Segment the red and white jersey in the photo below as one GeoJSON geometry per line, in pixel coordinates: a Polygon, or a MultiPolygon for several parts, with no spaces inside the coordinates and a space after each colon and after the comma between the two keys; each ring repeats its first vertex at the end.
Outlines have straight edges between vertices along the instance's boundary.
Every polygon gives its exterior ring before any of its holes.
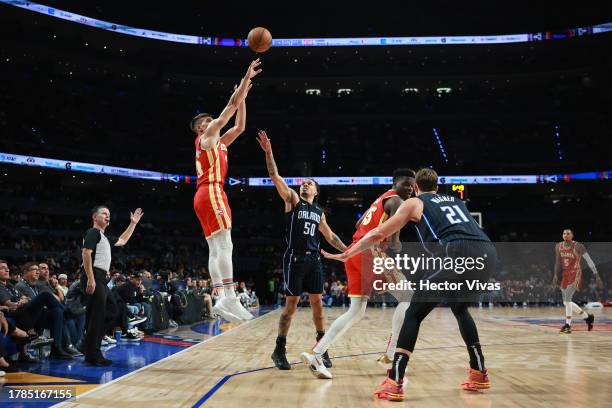
{"type": "Polygon", "coordinates": [[[215,147],[208,149],[202,149],[200,142],[203,135],[199,135],[195,140],[196,156],[196,161],[195,161],[197,176],[197,185],[206,184],[220,184],[223,188],[228,168],[228,150],[225,144],[218,141],[215,147]]]}
{"type": "Polygon", "coordinates": [[[580,284],[576,280],[578,273],[580,270],[580,262],[582,255],[576,251],[576,243],[574,240],[568,248],[562,241],[559,245],[558,255],[562,270],[562,278],[561,287],[564,288],[573,283],[580,284]]]}
{"type": "Polygon", "coordinates": [[[398,196],[396,191],[391,189],[384,193],[374,201],[364,215],[362,220],[353,236],[353,242],[357,241],[371,230],[380,225],[388,219],[389,215],[384,212],[384,202],[389,198],[398,196]]]}

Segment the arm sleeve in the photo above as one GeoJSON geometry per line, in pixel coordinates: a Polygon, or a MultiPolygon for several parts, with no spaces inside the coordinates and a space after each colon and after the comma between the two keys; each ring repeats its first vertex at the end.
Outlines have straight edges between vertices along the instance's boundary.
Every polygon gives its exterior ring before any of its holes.
{"type": "Polygon", "coordinates": [[[94,250],[96,247],[101,238],[100,231],[94,228],[90,228],[87,232],[85,236],[83,244],[83,248],[94,250]]]}
{"type": "Polygon", "coordinates": [[[597,269],[595,264],[587,252],[586,251],[583,255],[583,257],[594,275],[596,275],[598,274],[597,269]]]}

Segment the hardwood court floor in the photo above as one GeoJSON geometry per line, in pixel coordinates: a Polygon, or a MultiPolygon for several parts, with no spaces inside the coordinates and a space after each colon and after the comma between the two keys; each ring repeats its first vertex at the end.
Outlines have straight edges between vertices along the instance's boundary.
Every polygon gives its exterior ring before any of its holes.
{"type": "MultiPolygon", "coordinates": [[[[484,393],[471,393],[457,389],[466,376],[467,353],[450,310],[446,308],[435,309],[422,324],[418,342],[407,372],[406,401],[399,403],[373,400],[371,393],[384,376],[385,368],[375,362],[379,352],[384,350],[394,308],[368,309],[365,318],[332,346],[329,353],[333,358],[333,380],[315,379],[303,364],[295,364],[290,372],[266,368],[271,366],[270,354],[274,346],[279,313],[273,312],[87,393],[65,406],[76,407],[125,406],[136,408],[205,406],[210,407],[327,407],[440,407],[447,408],[470,407],[609,407],[612,396],[612,310],[596,311],[596,330],[587,333],[582,319],[575,320],[573,335],[558,335],[563,308],[497,308],[471,309],[480,331],[480,337],[493,387],[484,393]]],[[[288,339],[288,357],[291,362],[299,362],[299,353],[314,345],[315,339],[309,309],[303,309],[295,316],[288,339]]],[[[328,324],[345,310],[335,308],[325,312],[328,324]]]]}

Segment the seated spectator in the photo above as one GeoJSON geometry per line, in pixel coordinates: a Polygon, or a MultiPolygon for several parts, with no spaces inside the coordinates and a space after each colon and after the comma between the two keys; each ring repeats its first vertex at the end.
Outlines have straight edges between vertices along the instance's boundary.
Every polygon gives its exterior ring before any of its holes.
{"type": "Polygon", "coordinates": [[[67,294],[69,289],[68,286],[68,278],[66,274],[60,274],[57,279],[58,279],[58,287],[61,291],[65,298],[67,294]]]}
{"type": "MultiPolygon", "coordinates": [[[[9,267],[5,261],[0,261],[0,304],[9,307],[8,315],[16,320],[18,326],[28,330],[32,329],[49,328],[53,339],[51,357],[62,359],[72,359],[72,355],[66,352],[62,346],[64,322],[64,307],[50,292],[39,293],[36,283],[39,276],[38,265],[32,262],[26,263],[22,269],[24,276],[26,280],[18,283],[23,292],[15,289],[9,282],[9,267]]],[[[27,362],[39,362],[26,354],[24,348],[20,356],[20,361],[27,362]]]]}
{"type": "Polygon", "coordinates": [[[57,286],[57,279],[54,279],[54,283],[53,285],[50,279],[50,272],[48,264],[44,263],[41,263],[38,265],[39,269],[39,276],[38,281],[36,284],[38,288],[39,292],[48,292],[53,294],[60,302],[60,303],[64,303],[64,295],[61,291],[57,286]]]}
{"type": "Polygon", "coordinates": [[[150,304],[146,302],[144,296],[145,292],[144,287],[142,284],[142,278],[139,273],[135,273],[129,281],[117,288],[117,292],[124,302],[128,305],[128,309],[136,316],[142,316],[146,318],[143,329],[145,333],[152,334],[153,330],[152,325],[152,309],[150,304]]]}

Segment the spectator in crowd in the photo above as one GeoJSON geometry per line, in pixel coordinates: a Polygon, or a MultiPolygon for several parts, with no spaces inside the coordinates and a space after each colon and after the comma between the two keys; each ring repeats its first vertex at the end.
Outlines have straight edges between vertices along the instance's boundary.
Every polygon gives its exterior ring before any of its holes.
{"type": "Polygon", "coordinates": [[[111,290],[115,287],[117,283],[116,282],[117,277],[120,275],[120,272],[116,271],[111,274],[111,278],[107,284],[108,289],[111,290]]]}
{"type": "Polygon", "coordinates": [[[151,314],[152,310],[151,305],[147,303],[144,297],[145,291],[144,287],[142,284],[142,278],[140,273],[136,273],[132,275],[131,279],[117,288],[117,292],[126,304],[131,313],[137,316],[141,316],[146,318],[143,329],[145,333],[152,334],[153,331],[151,314]]]}
{"type": "Polygon", "coordinates": [[[50,279],[50,272],[49,267],[47,263],[41,263],[38,265],[39,269],[39,276],[38,280],[37,285],[39,292],[48,292],[52,294],[57,298],[60,303],[64,303],[64,294],[57,286],[57,279],[50,279]]]}
{"type": "Polygon", "coordinates": [[[59,289],[62,293],[65,299],[69,289],[67,285],[68,283],[68,278],[66,274],[60,274],[58,277],[58,287],[59,289]]]}
{"type": "MultiPolygon", "coordinates": [[[[26,263],[22,269],[24,275],[29,279],[24,288],[26,295],[15,289],[9,282],[9,270],[8,263],[0,260],[0,305],[8,307],[8,316],[15,319],[18,327],[23,327],[26,331],[35,328],[39,329],[44,327],[50,329],[53,340],[51,356],[60,359],[72,359],[72,355],[63,350],[62,344],[64,321],[64,308],[52,294],[47,292],[38,293],[34,284],[38,277],[38,265],[32,262],[26,263]]],[[[25,353],[25,347],[20,352],[20,362],[39,362],[25,353]]]]}

